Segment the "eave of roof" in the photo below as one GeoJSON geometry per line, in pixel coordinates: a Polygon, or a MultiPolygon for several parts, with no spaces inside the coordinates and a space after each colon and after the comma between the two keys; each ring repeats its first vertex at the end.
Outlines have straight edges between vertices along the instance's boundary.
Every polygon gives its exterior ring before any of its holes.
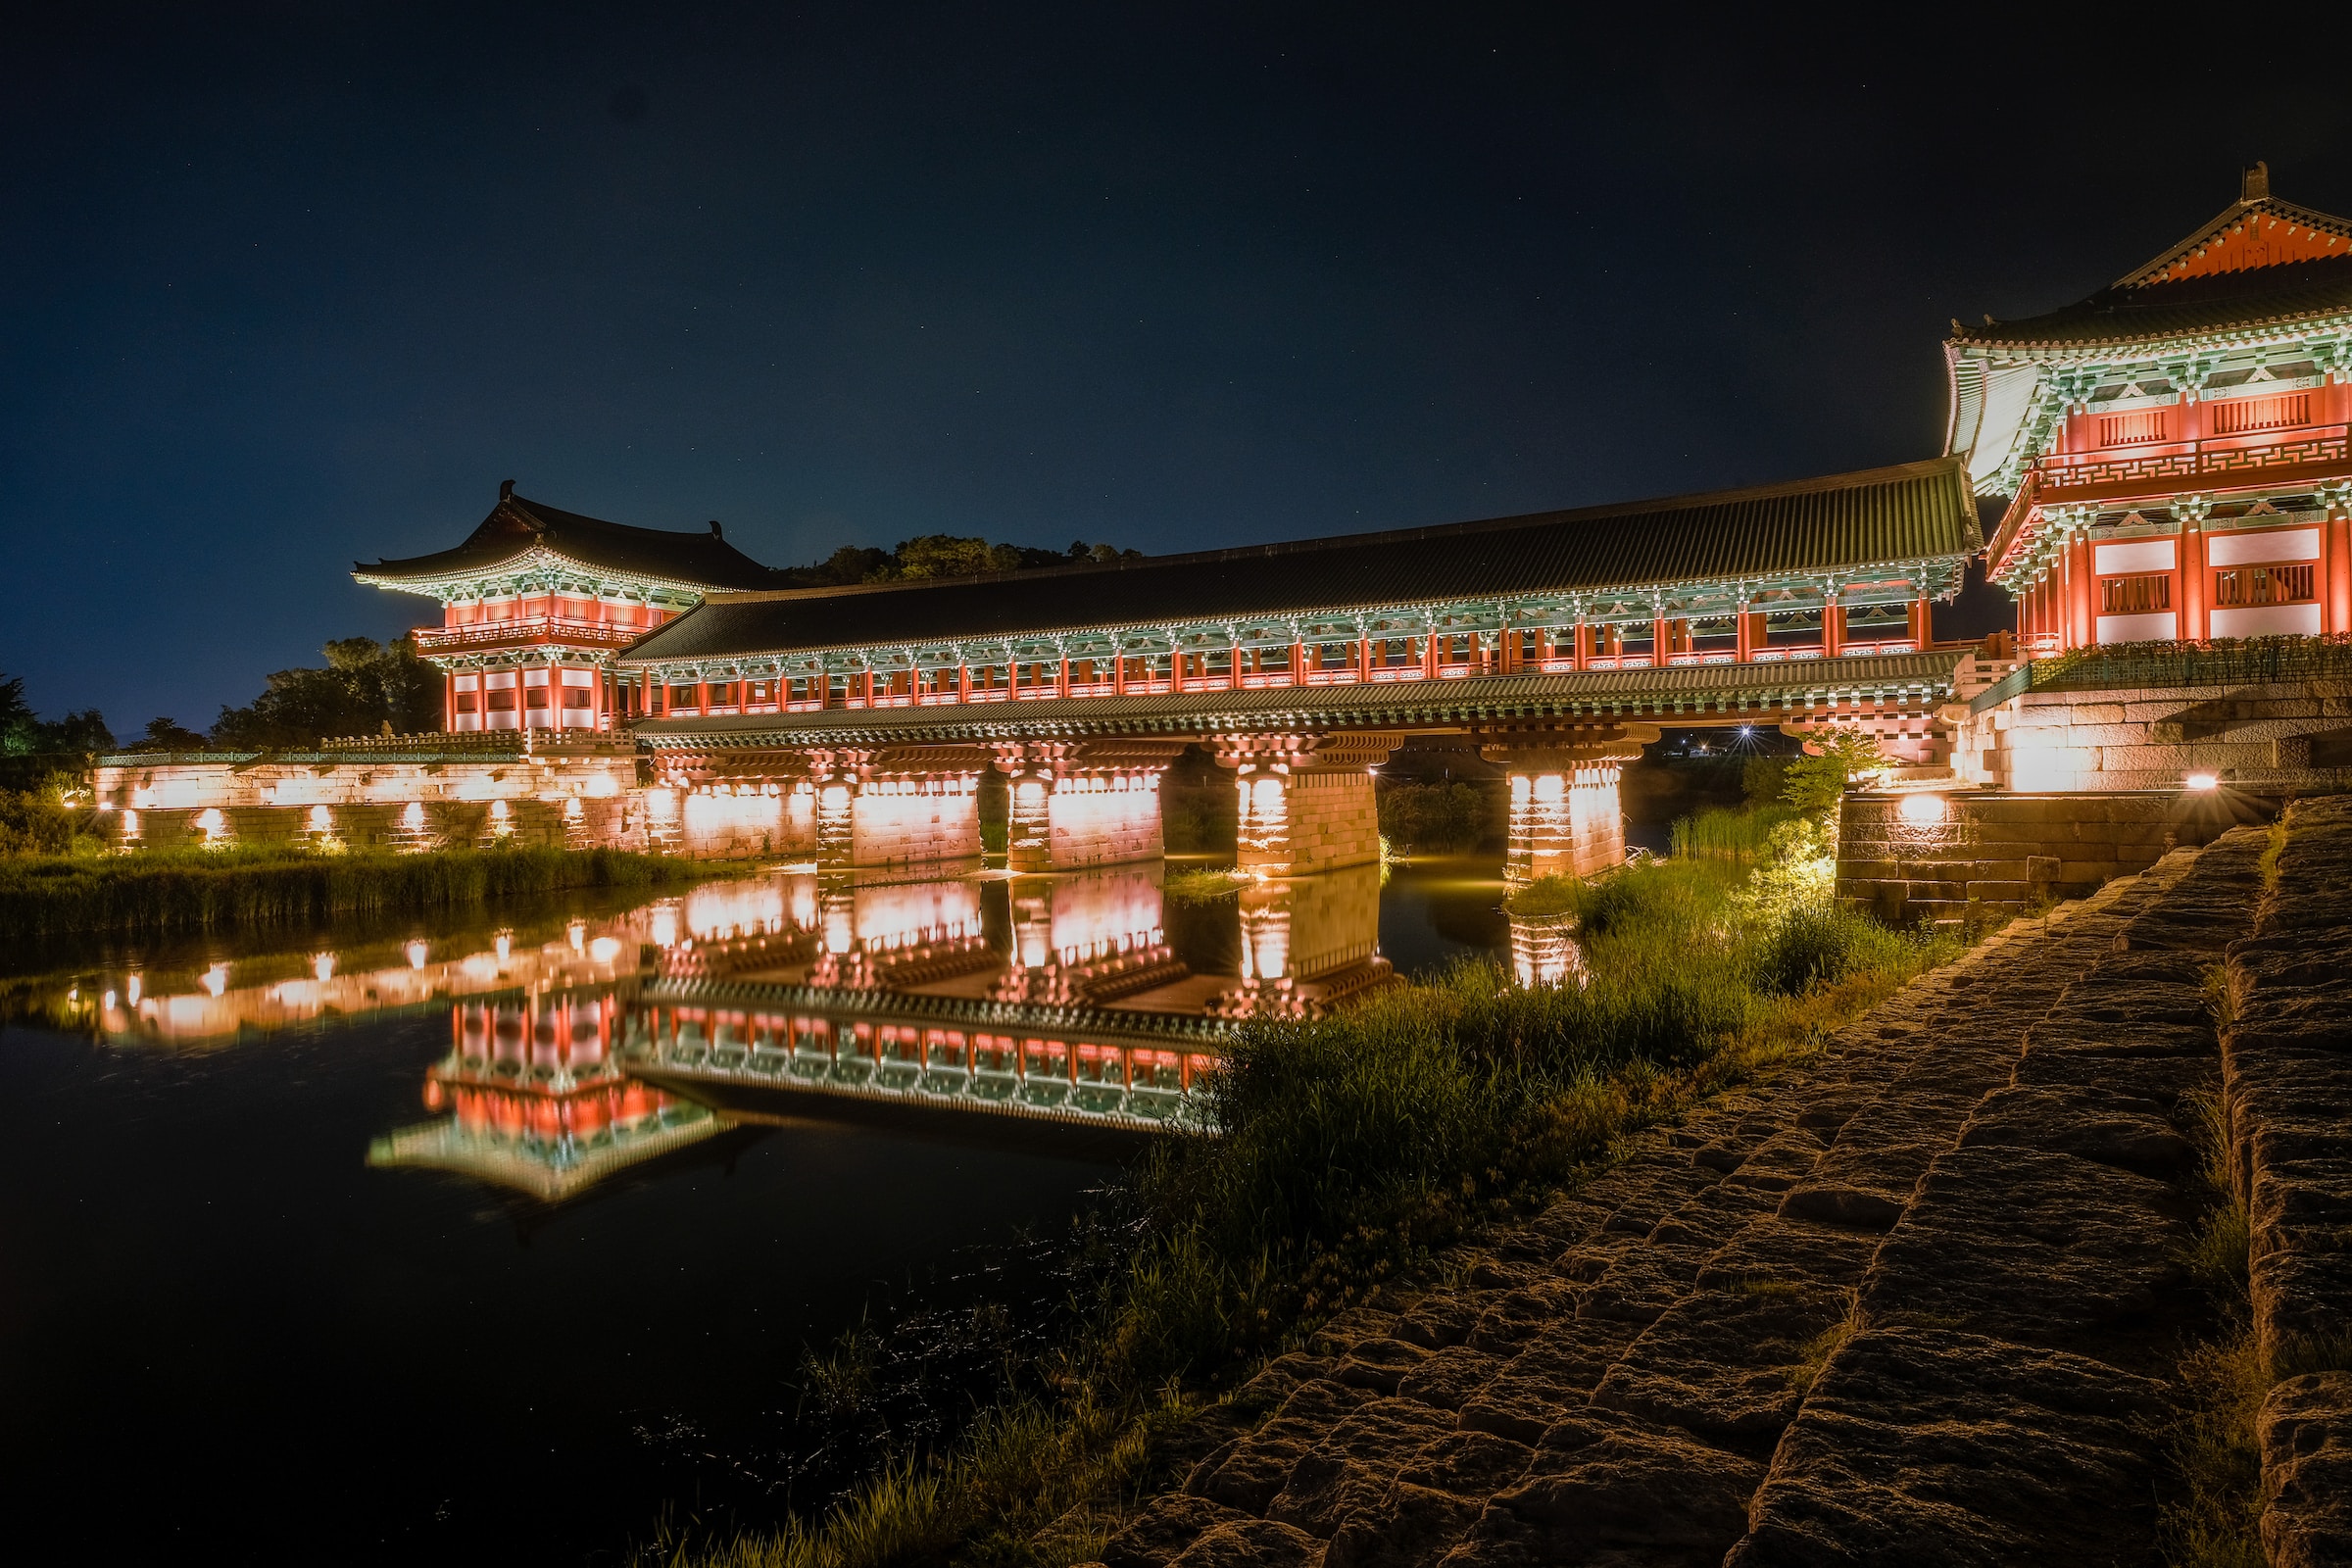
{"type": "Polygon", "coordinates": [[[2223,273],[2128,291],[2110,290],[2039,317],[1974,327],[1957,323],[1949,341],[1962,352],[1972,349],[2003,351],[2023,357],[2036,351],[2107,351],[2130,346],[2146,353],[2174,346],[2190,349],[2219,334],[2241,336],[2333,322],[2352,328],[2352,255],[2257,270],[2223,273]]]}
{"type": "Polygon", "coordinates": [[[1050,700],[641,721],[632,728],[636,738],[656,751],[715,750],[820,744],[891,745],[999,739],[1133,735],[1193,736],[1286,727],[1440,729],[1523,718],[1629,718],[1802,708],[1845,694],[1948,693],[1963,650],[1757,663],[1676,665],[1645,669],[1249,689],[1234,692],[1050,700]]]}
{"type": "Polygon", "coordinates": [[[1351,607],[1424,605],[1509,594],[1624,591],[1693,579],[1731,580],[1849,570],[1887,563],[1965,558],[1982,547],[1972,490],[1957,459],[1937,460],[1789,483],[1500,518],[951,580],[717,595],[621,653],[624,663],[1074,632],[1197,620],[1302,617],[1351,607]]]}
{"type": "Polygon", "coordinates": [[[415,558],[355,564],[353,574],[363,582],[386,586],[491,575],[529,561],[537,553],[584,570],[693,590],[763,588],[774,580],[774,572],[731,546],[719,534],[644,528],[588,516],[507,494],[466,540],[450,549],[415,558]]]}

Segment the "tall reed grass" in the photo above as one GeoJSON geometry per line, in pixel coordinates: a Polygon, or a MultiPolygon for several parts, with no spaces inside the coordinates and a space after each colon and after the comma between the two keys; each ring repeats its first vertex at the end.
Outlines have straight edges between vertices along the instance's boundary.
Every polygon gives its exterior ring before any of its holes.
{"type": "Polygon", "coordinates": [[[126,856],[0,858],[0,940],[22,940],[83,932],[161,934],[317,921],[327,918],[466,906],[500,899],[590,887],[653,887],[691,879],[703,873],[695,864],[669,858],[612,851],[521,847],[481,851],[460,850],[416,855],[325,854],[297,849],[243,849],[142,852],[126,856]]]}
{"type": "Polygon", "coordinates": [[[1802,814],[1795,807],[1762,803],[1740,808],[1711,807],[1676,821],[1672,827],[1673,852],[1676,858],[1717,858],[1751,862],[1764,851],[1772,829],[1802,814]]]}
{"type": "Polygon", "coordinates": [[[1189,1121],[1156,1141],[1122,1191],[1129,1250],[1051,1363],[1021,1381],[1049,1395],[1010,1396],[937,1454],[900,1454],[819,1522],[713,1543],[667,1539],[639,1556],[664,1568],[873,1568],[927,1560],[1061,1566],[1095,1559],[1121,1507],[1167,1477],[1245,1374],[1338,1312],[1398,1282],[1427,1278],[1446,1246],[1532,1208],[1605,1161],[1624,1135],[1790,1056],[1954,950],[1947,940],[1886,932],[1861,917],[1760,909],[1734,897],[1749,878],[1738,863],[1701,858],[1634,866],[1596,883],[1562,883],[1543,895],[1576,916],[1587,966],[1586,984],[1522,989],[1493,960],[1466,961],[1426,982],[1395,987],[1353,1011],[1314,1023],[1260,1021],[1245,1027],[1189,1121]]]}

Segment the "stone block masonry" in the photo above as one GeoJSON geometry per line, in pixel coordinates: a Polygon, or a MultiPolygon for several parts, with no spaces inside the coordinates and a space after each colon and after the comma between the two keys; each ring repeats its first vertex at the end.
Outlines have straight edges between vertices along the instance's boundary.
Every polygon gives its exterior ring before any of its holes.
{"type": "Polygon", "coordinates": [[[2109,792],[2179,789],[2191,773],[2211,772],[2238,790],[2279,796],[2352,790],[2352,682],[2317,679],[2276,683],[2122,690],[2031,690],[1980,714],[1958,707],[1952,762],[1963,781],[2009,790],[2109,792]]]}
{"type": "Polygon", "coordinates": [[[2086,896],[2116,877],[2146,869],[2174,848],[2206,844],[2233,825],[2232,807],[2227,797],[2172,791],[2102,795],[1958,792],[1946,795],[1868,794],[1849,796],[1841,806],[1837,891],[1840,900],[1870,909],[1889,924],[2002,919],[2050,901],[2086,896]]]}
{"type": "Polygon", "coordinates": [[[2223,1045],[2233,1179],[2248,1209],[2250,1286],[2257,1351],[2278,1380],[2268,1394],[2258,1425],[2263,1469],[2263,1541],[2274,1565],[2352,1562],[2352,798],[2298,802],[2285,815],[2275,888],[2265,900],[2253,933],[2228,950],[2235,1006],[2223,1045]]]}
{"type": "Polygon", "coordinates": [[[1380,860],[1380,839],[1374,782],[1369,772],[1334,770],[1288,774],[1262,773],[1241,777],[1237,785],[1243,793],[1237,861],[1240,868],[1283,875],[1303,875],[1380,860]]]}
{"type": "MultiPolygon", "coordinates": [[[[1446,1260],[1451,1285],[1352,1310],[1256,1376],[1225,1440],[1106,1544],[1107,1568],[1504,1568],[1604,1563],[1613,1568],[1961,1568],[2159,1561],[2158,1501],[2172,1486],[2156,1434],[2180,1406],[2180,1348],[2224,1326],[2215,1304],[2180,1261],[2202,1209],[2197,1102],[2221,1082],[2221,1045],[2206,1005],[2206,972],[2253,926],[2266,830],[2256,826],[2164,859],[2040,920],[2016,921],[1838,1033],[1809,1064],[1630,1140],[1619,1162],[1525,1224],[1446,1260]]],[[[2331,1385],[2298,1381],[2266,1411],[2278,1447],[2304,1460],[2281,1495],[2346,1496],[2331,1385]]],[[[2310,959],[2339,972],[2352,955],[2333,936],[2310,959]]],[[[2333,1220],[2306,1231],[2342,1242],[2352,1226],[2333,1220]]],[[[2275,1568],[2345,1558],[2273,1554],[2275,1568]]]]}

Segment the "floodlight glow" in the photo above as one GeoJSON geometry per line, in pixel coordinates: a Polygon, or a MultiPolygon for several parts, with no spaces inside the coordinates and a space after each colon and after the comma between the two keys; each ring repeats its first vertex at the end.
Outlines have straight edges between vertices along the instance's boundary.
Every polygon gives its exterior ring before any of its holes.
{"type": "Polygon", "coordinates": [[[1904,796],[1898,808],[1900,815],[1906,823],[1921,827],[1936,824],[1944,819],[1947,808],[1944,796],[1933,794],[1913,794],[1904,796]]]}
{"type": "Polygon", "coordinates": [[[2185,788],[2190,791],[2199,792],[2209,792],[2218,788],[2220,781],[2217,774],[2209,772],[2199,772],[2188,775],[2185,781],[2185,788]]]}

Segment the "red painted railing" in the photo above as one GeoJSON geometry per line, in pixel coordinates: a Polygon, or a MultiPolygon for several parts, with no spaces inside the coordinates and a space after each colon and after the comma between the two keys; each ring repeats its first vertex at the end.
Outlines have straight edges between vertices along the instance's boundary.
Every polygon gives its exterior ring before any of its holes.
{"type": "Polygon", "coordinates": [[[451,626],[417,629],[413,635],[419,652],[513,643],[558,642],[621,647],[643,638],[652,628],[550,616],[536,616],[451,626]]]}
{"type": "Polygon", "coordinates": [[[2039,492],[2053,497],[2111,485],[2186,480],[2344,462],[2352,456],[2352,425],[2310,426],[2284,439],[2275,430],[2193,441],[2152,444],[2146,448],[2048,455],[2037,462],[2034,475],[2039,492]]]}

